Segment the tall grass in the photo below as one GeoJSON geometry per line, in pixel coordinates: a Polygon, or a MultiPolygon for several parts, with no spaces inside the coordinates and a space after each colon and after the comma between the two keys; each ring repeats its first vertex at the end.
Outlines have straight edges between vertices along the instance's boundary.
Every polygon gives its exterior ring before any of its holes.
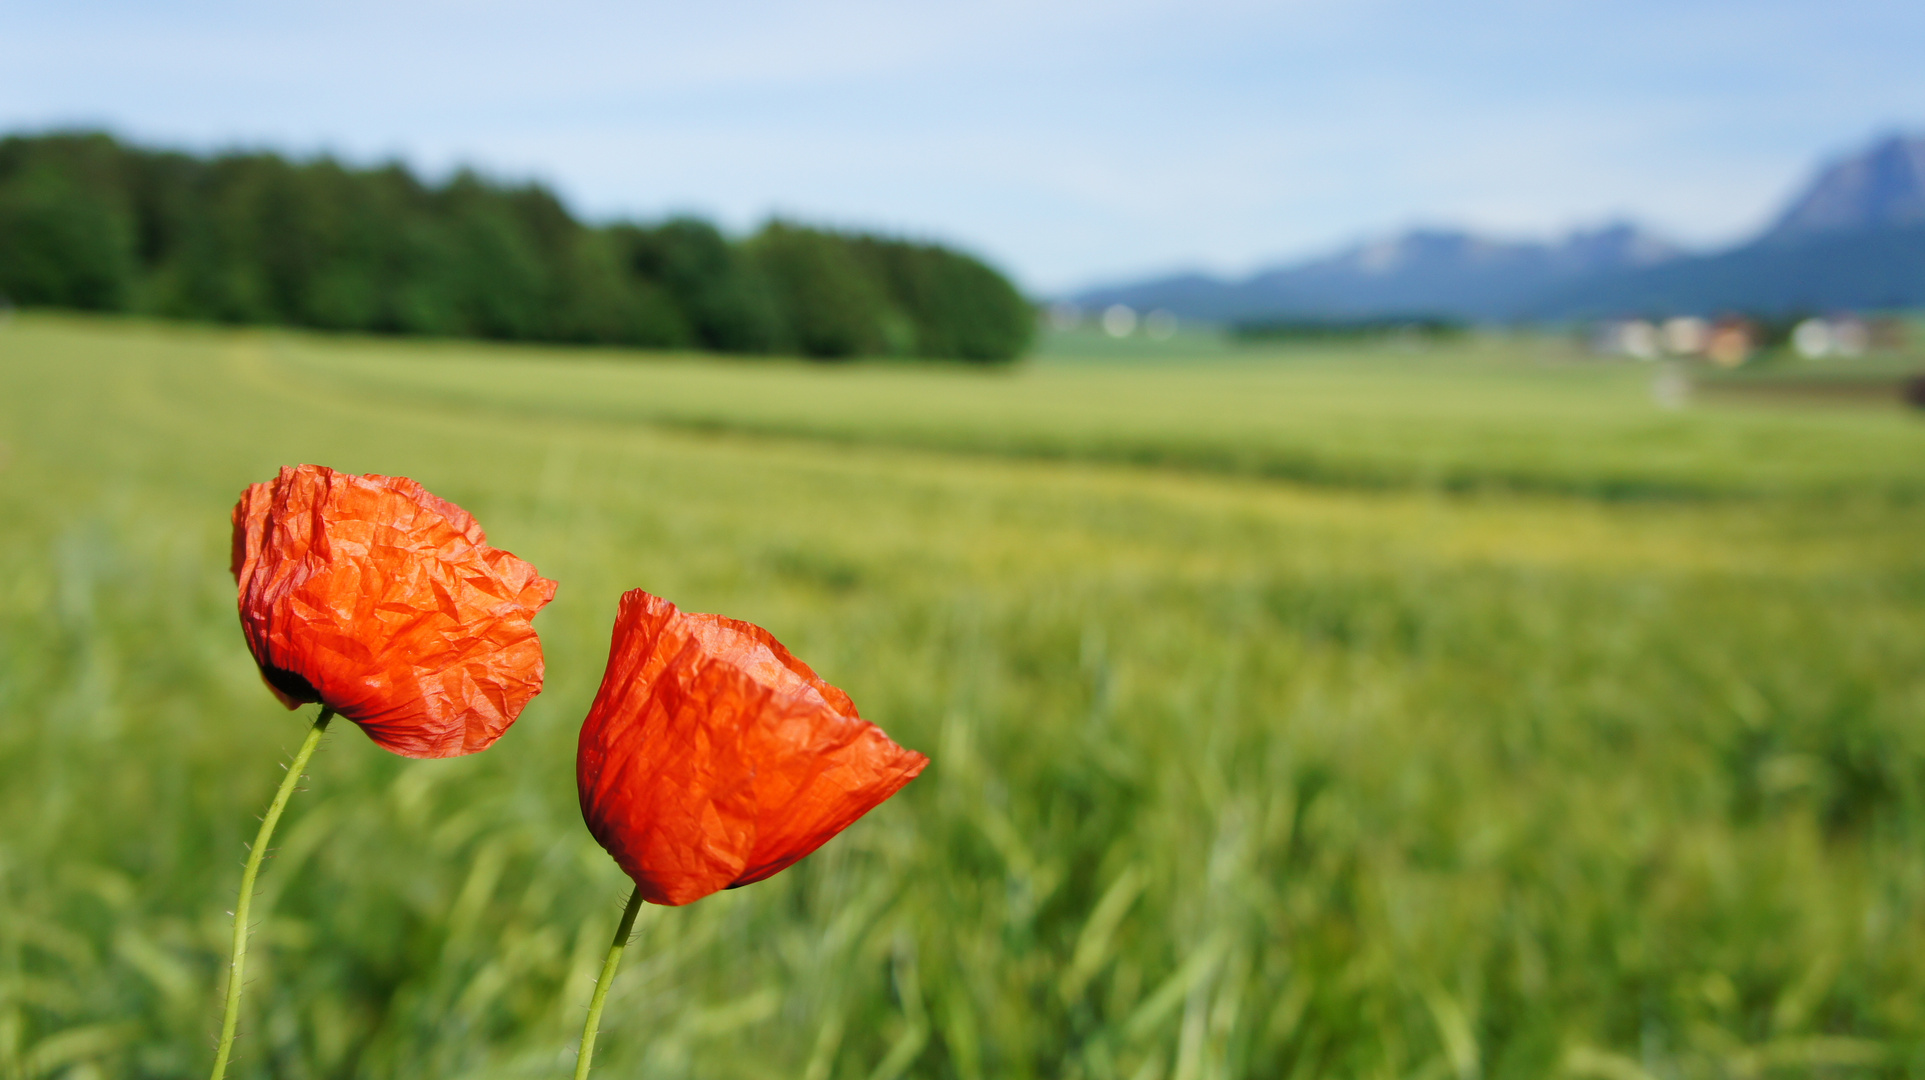
{"type": "Polygon", "coordinates": [[[1902,417],[1855,413],[1657,413],[1635,393],[1596,399],[1619,376],[1483,354],[1286,368],[1043,368],[996,379],[880,368],[760,369],[24,319],[0,332],[0,1078],[189,1077],[209,1061],[230,900],[247,837],[305,723],[260,688],[233,619],[225,514],[241,486],[293,461],[410,475],[476,513],[495,541],[562,583],[540,619],[550,687],[492,752],[452,761],[404,762],[337,724],[266,866],[238,1077],[468,1078],[562,1076],[626,882],[580,827],[571,778],[575,730],[597,683],[617,594],[633,586],[766,624],[898,739],[934,758],[925,777],[791,872],[681,909],[648,909],[611,1002],[596,1062],[603,1076],[852,1078],[1631,1077],[1925,1075],[1925,596],[1924,509],[1891,494],[1919,478],[1902,417]],[[1552,415],[1603,417],[1571,437],[1601,447],[1596,461],[1546,445],[1567,491],[1599,490],[1585,477],[1650,467],[1639,424],[1714,443],[1735,429],[1772,448],[1825,431],[1823,454],[1709,458],[1703,475],[1656,502],[1422,484],[1288,486],[1167,458],[1152,469],[982,451],[1097,428],[1139,447],[1303,437],[1338,461],[1358,453],[1324,407],[1273,397],[1280,431],[1261,427],[1250,387],[1317,384],[1383,422],[1413,416],[1435,452],[1503,476],[1552,415]]]}
{"type": "Polygon", "coordinates": [[[672,358],[637,365],[618,353],[603,363],[578,362],[582,354],[451,345],[437,354],[406,346],[325,347],[309,339],[283,338],[264,345],[262,365],[320,395],[357,396],[373,392],[414,406],[585,424],[648,424],[696,432],[728,432],[1039,459],[1131,464],[1345,487],[1568,494],[1623,500],[1796,494],[1925,501],[1925,429],[1891,402],[1884,408],[1671,411],[1654,407],[1655,366],[1588,360],[1564,343],[1529,337],[1495,337],[1416,352],[1370,343],[1211,354],[1158,363],[1119,357],[1104,365],[1060,359],[1016,374],[957,365],[937,374],[909,365],[826,372],[811,364],[672,358]]]}

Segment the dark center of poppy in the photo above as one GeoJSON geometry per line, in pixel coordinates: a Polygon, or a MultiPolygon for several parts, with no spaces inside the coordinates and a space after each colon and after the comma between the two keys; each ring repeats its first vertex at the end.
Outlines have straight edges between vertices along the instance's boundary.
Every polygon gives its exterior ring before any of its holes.
{"type": "Polygon", "coordinates": [[[306,703],[317,702],[321,700],[319,693],[305,678],[293,672],[271,667],[262,667],[263,675],[274,688],[294,701],[306,703]]]}

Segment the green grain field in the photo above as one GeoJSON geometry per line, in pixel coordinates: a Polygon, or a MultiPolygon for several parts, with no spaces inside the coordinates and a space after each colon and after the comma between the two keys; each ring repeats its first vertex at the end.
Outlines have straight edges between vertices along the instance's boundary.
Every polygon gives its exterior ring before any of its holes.
{"type": "Polygon", "coordinates": [[[236,1075],[253,1080],[563,1077],[626,881],[580,826],[571,773],[576,729],[598,682],[617,595],[632,586],[767,625],[900,741],[933,757],[926,775],[809,860],[766,883],[644,915],[606,1016],[595,1075],[616,1078],[1212,1080],[1216,1078],[1925,1077],[1925,422],[1889,406],[1654,404],[1651,367],[1583,361],[1555,340],[1485,337],[1417,353],[1384,346],[1240,352],[1201,340],[1106,357],[1060,342],[1018,369],[800,363],[359,339],[22,315],[0,326],[0,1079],[200,1078],[207,1072],[242,848],[306,725],[262,689],[239,635],[227,567],[228,511],[242,486],[294,461],[411,476],[475,513],[496,542],[561,583],[541,618],[549,687],[494,750],[465,759],[406,762],[338,723],[288,814],[264,873],[236,1075]]]}

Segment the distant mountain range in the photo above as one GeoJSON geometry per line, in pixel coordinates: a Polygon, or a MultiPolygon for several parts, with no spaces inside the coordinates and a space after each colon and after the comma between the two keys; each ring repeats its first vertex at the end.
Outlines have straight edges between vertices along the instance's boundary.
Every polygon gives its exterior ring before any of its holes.
{"type": "Polygon", "coordinates": [[[1629,314],[1654,315],[1732,311],[1771,313],[1925,306],[1925,137],[1892,137],[1825,167],[1763,234],[1726,251],[1696,255],[1623,221],[1547,243],[1496,241],[1456,230],[1417,230],[1312,260],[1270,268],[1237,281],[1190,273],[1083,290],[1068,299],[1086,308],[1123,304],[1139,310],[1165,309],[1183,318],[1215,322],[1308,318],[1446,317],[1474,321],[1549,320],[1629,314]]]}

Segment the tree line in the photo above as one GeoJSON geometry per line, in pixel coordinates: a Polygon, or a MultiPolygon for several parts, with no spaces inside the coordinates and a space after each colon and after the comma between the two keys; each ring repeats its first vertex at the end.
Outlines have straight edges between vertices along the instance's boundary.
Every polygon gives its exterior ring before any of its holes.
{"type": "Polygon", "coordinates": [[[503,184],[465,170],[436,185],[398,164],[359,169],[326,157],[298,162],[269,152],[201,156],[133,147],[99,132],[0,138],[0,294],[15,303],[236,323],[292,325],[332,330],[837,357],[893,355],[1003,362],[1021,353],[1034,333],[1034,310],[1006,277],[976,258],[941,246],[772,221],[751,236],[733,239],[699,218],[593,225],[577,220],[554,194],[537,184],[503,184]]]}

